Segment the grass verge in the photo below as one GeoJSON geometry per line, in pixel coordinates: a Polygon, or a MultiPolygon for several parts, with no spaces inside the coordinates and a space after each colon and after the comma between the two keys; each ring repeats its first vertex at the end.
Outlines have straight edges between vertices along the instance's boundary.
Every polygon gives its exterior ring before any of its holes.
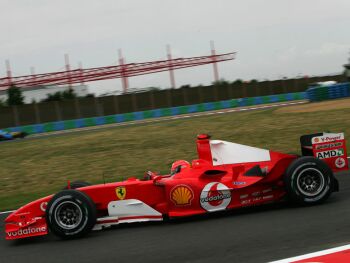
{"type": "Polygon", "coordinates": [[[87,131],[56,136],[10,143],[0,144],[0,210],[13,209],[27,202],[59,190],[69,181],[82,180],[94,183],[103,183],[103,175],[108,182],[124,179],[131,176],[141,177],[147,169],[167,173],[172,162],[177,159],[196,159],[195,136],[200,133],[211,133],[215,138],[288,153],[300,153],[299,139],[300,135],[322,131],[344,132],[350,136],[350,108],[330,110],[321,108],[316,112],[281,112],[275,109],[216,115],[176,120],[133,126],[117,127],[94,131],[87,131]]]}

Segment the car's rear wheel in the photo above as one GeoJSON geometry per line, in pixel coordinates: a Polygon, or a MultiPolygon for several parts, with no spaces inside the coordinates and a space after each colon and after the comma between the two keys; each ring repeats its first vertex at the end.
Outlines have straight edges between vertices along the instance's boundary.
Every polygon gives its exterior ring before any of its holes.
{"type": "Polygon", "coordinates": [[[91,198],[84,193],[76,190],[68,189],[70,190],[64,190],[56,194],[50,201],[47,206],[46,213],[46,217],[49,228],[54,234],[62,238],[74,238],[83,236],[90,232],[96,222],[96,207],[91,198]]]}
{"type": "Polygon", "coordinates": [[[306,156],[308,157],[301,157],[292,162],[289,167],[288,167],[284,176],[284,182],[288,196],[294,203],[309,205],[321,203],[329,197],[334,188],[335,180],[332,171],[328,165],[322,161],[313,157],[306,156]]]}

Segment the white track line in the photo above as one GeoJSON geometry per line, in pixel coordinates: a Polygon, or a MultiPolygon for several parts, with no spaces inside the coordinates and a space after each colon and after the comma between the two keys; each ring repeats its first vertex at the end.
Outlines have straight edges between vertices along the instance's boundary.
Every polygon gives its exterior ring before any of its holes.
{"type": "Polygon", "coordinates": [[[338,247],[320,251],[307,254],[289,258],[270,262],[271,263],[288,263],[302,260],[311,258],[325,255],[329,254],[346,250],[350,249],[350,244],[346,245],[338,247]]]}

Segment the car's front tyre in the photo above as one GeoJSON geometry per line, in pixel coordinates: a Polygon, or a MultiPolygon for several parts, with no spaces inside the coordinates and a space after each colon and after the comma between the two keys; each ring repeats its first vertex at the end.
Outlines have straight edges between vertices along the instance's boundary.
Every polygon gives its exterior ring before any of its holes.
{"type": "Polygon", "coordinates": [[[82,192],[70,189],[68,190],[64,190],[54,195],[48,204],[46,211],[46,217],[49,228],[54,234],[62,238],[73,238],[80,237],[89,233],[96,223],[96,209],[95,205],[89,196],[82,192]]]}

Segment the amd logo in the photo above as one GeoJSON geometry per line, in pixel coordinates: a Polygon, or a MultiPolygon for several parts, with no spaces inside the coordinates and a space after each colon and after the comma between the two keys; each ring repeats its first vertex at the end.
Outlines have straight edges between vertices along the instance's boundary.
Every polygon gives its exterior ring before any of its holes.
{"type": "Polygon", "coordinates": [[[339,149],[335,150],[332,150],[320,152],[318,152],[316,157],[320,159],[333,158],[331,157],[343,156],[344,154],[344,153],[343,149],[339,149]]]}

